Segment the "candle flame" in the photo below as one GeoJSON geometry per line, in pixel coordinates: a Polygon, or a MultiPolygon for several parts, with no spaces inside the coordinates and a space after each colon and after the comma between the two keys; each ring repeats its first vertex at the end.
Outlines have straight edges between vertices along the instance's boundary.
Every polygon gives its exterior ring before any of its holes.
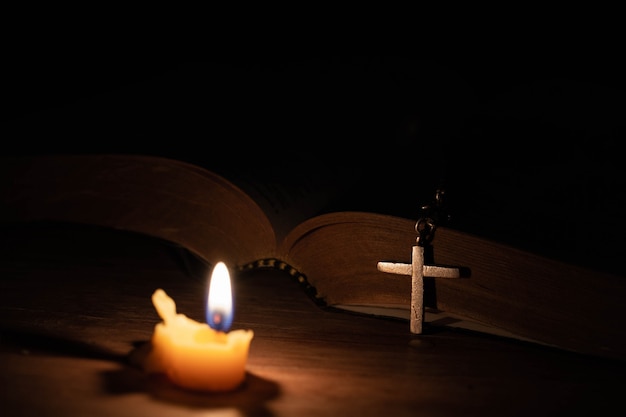
{"type": "Polygon", "coordinates": [[[228,269],[223,262],[218,262],[213,269],[210,281],[207,302],[207,322],[213,329],[226,332],[231,327],[233,316],[233,302],[230,277],[228,269]]]}

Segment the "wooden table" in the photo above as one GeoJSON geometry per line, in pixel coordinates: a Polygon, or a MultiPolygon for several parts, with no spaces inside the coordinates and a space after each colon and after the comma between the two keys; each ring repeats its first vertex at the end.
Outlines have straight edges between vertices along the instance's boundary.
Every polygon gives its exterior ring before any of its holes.
{"type": "Polygon", "coordinates": [[[148,376],[129,361],[129,353],[148,341],[159,318],[149,298],[155,289],[162,288],[176,301],[179,312],[199,321],[203,320],[203,299],[207,283],[182,267],[177,250],[168,243],[125,232],[82,226],[44,224],[2,228],[0,259],[0,351],[1,379],[0,409],[3,416],[223,416],[255,415],[264,416],[496,416],[615,415],[622,407],[626,378],[624,362],[579,355],[525,342],[428,325],[424,335],[411,335],[407,322],[322,309],[311,300],[294,280],[279,271],[256,271],[234,276],[236,316],[233,327],[254,329],[244,386],[225,394],[201,394],[181,390],[162,377],[148,376]]]}

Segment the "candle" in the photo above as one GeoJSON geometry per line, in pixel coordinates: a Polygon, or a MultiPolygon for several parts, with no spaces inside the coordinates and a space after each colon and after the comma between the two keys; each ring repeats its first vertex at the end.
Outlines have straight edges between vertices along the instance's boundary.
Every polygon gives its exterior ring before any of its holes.
{"type": "Polygon", "coordinates": [[[224,262],[218,262],[212,271],[207,300],[207,320],[209,324],[195,321],[182,314],[176,312],[175,302],[161,289],[157,289],[152,296],[153,305],[163,321],[155,326],[151,342],[152,347],[144,364],[144,369],[151,373],[164,373],[175,384],[187,389],[203,391],[226,391],[236,389],[245,380],[245,369],[250,343],[253,337],[253,330],[235,330],[228,332],[232,319],[232,297],[228,270],[224,262]]]}

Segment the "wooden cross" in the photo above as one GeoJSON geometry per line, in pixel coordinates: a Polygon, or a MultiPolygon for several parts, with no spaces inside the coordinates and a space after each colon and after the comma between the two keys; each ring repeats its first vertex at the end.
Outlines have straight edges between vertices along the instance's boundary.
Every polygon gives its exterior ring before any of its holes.
{"type": "Polygon", "coordinates": [[[461,273],[459,268],[428,265],[424,265],[424,246],[414,245],[412,251],[412,264],[385,262],[378,262],[377,267],[379,271],[404,275],[410,275],[412,278],[412,286],[410,312],[410,332],[417,334],[422,334],[423,316],[423,309],[424,277],[451,278],[461,278],[461,273]]]}

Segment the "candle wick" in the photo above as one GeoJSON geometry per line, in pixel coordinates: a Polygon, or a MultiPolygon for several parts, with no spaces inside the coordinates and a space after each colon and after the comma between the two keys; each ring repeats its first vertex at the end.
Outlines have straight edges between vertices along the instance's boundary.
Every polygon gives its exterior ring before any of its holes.
{"type": "Polygon", "coordinates": [[[212,317],[211,323],[213,328],[218,331],[222,331],[224,328],[224,318],[223,314],[219,312],[214,312],[216,313],[213,313],[211,317],[212,317]]]}

